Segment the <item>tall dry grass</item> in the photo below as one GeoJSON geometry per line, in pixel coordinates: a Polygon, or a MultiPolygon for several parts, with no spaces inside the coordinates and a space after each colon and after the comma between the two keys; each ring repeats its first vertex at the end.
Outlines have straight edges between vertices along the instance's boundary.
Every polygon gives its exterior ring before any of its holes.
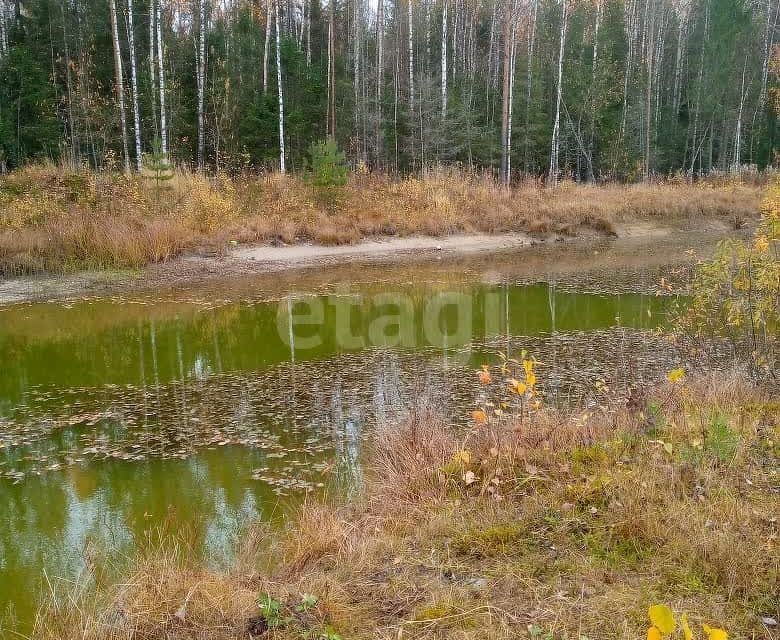
{"type": "Polygon", "coordinates": [[[422,177],[396,179],[380,175],[353,175],[335,211],[323,210],[308,184],[298,176],[271,174],[230,178],[226,176],[206,177],[180,169],[162,190],[148,177],[69,170],[54,165],[30,166],[0,178],[0,275],[97,267],[113,268],[136,267],[169,259],[185,251],[200,247],[221,251],[232,242],[349,244],[368,237],[420,234],[437,235],[476,232],[516,232],[576,234],[584,228],[611,235],[616,223],[629,220],[687,221],[714,217],[739,222],[758,214],[761,188],[757,183],[703,182],[692,185],[674,181],[650,185],[577,185],[568,183],[552,191],[530,181],[506,190],[491,177],[450,169],[431,170],[422,177]]]}
{"type": "Polygon", "coordinates": [[[455,431],[426,410],[379,434],[368,460],[369,471],[361,495],[340,507],[306,503],[275,542],[253,539],[233,572],[219,573],[149,555],[122,581],[68,598],[61,594],[42,611],[34,637],[43,639],[152,638],[245,638],[258,613],[257,596],[266,592],[279,602],[289,621],[269,638],[319,638],[326,627],[346,638],[402,638],[507,639],[528,636],[528,624],[555,638],[635,638],[645,635],[647,606],[663,602],[688,615],[697,637],[703,637],[698,622],[724,626],[733,637],[773,638],[761,617],[777,617],[779,567],[776,476],[780,430],[778,403],[737,373],[708,375],[653,389],[642,406],[603,408],[571,413],[544,409],[531,420],[483,425],[465,434],[455,431]],[[317,606],[304,618],[294,608],[305,593],[317,595],[317,606]]]}

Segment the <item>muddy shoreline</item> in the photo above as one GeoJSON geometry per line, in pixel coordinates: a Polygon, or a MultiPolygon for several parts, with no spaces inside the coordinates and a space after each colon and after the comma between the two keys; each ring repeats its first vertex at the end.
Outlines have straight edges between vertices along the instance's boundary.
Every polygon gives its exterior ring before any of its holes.
{"type": "Polygon", "coordinates": [[[512,255],[521,254],[530,274],[539,270],[540,265],[566,273],[576,273],[586,269],[690,261],[683,253],[701,241],[710,248],[721,238],[735,233],[719,220],[703,222],[698,220],[695,229],[690,228],[637,223],[618,225],[617,237],[608,237],[597,233],[568,237],[553,234],[541,238],[522,233],[500,234],[469,234],[440,237],[416,236],[375,239],[351,245],[327,246],[309,244],[274,247],[265,245],[231,247],[222,254],[191,254],[133,271],[91,271],[68,274],[22,277],[0,280],[0,306],[22,303],[54,301],[93,296],[104,296],[199,287],[211,288],[218,292],[220,281],[260,277],[271,273],[277,284],[305,270],[316,280],[324,278],[323,268],[337,281],[340,269],[380,268],[384,264],[410,264],[442,260],[475,259],[493,254],[512,255]]]}

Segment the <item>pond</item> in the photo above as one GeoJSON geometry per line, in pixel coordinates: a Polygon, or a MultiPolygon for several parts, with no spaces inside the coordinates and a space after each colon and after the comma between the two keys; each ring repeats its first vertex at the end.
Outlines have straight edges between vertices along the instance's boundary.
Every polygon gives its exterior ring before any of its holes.
{"type": "Polygon", "coordinates": [[[7,630],[28,631],[46,578],[78,576],[95,550],[107,549],[125,558],[164,529],[171,538],[182,535],[212,563],[229,562],[236,535],[246,523],[283,515],[302,496],[331,486],[348,487],[359,481],[361,453],[374,424],[394,419],[423,398],[436,405],[453,423],[465,423],[479,396],[476,370],[500,351],[516,354],[523,348],[539,360],[540,385],[549,403],[590,402],[594,379],[605,379],[622,386],[655,379],[675,361],[673,350],[658,330],[676,299],[656,292],[657,282],[685,261],[682,247],[693,238],[679,238],[662,253],[643,252],[641,246],[617,243],[596,247],[546,247],[502,254],[414,261],[398,265],[366,264],[304,270],[117,296],[0,307],[0,499],[4,516],[0,534],[0,601],[7,630]]]}

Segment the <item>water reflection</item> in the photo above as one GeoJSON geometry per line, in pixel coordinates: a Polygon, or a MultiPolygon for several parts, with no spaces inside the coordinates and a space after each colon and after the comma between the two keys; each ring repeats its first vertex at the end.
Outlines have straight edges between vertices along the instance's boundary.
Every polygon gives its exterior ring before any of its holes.
{"type": "Polygon", "coordinates": [[[361,452],[367,428],[394,418],[422,397],[450,412],[448,419],[462,422],[478,399],[473,369],[500,351],[530,350],[545,364],[540,373],[542,390],[554,401],[587,398],[595,375],[614,377],[625,384],[657,376],[671,358],[669,346],[650,330],[662,323],[668,299],[632,294],[611,296],[574,294],[551,285],[480,284],[457,291],[469,299],[469,336],[457,341],[462,309],[443,307],[437,318],[443,340],[431,341],[424,331],[426,306],[443,285],[422,282],[377,298],[374,291],[351,291],[347,325],[336,320],[343,301],[298,295],[281,300],[203,308],[196,305],[128,306],[94,300],[69,306],[45,305],[0,310],[0,504],[4,505],[5,526],[0,529],[0,602],[12,605],[23,629],[32,612],[43,569],[50,575],[72,575],[84,567],[89,548],[107,547],[128,553],[148,543],[149,532],[166,522],[171,531],[187,532],[190,544],[215,559],[229,557],[233,538],[242,524],[284,510],[279,506],[306,491],[315,491],[330,483],[345,485],[359,481],[361,452]],[[300,299],[324,301],[322,324],[299,332],[292,319],[300,299]],[[400,298],[410,327],[375,323],[400,298]],[[389,348],[403,332],[410,337],[397,348],[389,348]],[[303,339],[316,334],[318,344],[304,348],[303,339]]]}

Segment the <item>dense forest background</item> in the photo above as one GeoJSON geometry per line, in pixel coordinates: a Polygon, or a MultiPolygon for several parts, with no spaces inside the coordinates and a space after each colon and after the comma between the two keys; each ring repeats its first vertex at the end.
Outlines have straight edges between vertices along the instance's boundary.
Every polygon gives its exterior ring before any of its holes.
{"type": "Polygon", "coordinates": [[[147,0],[0,0],[0,168],[8,170],[34,160],[53,159],[77,166],[140,168],[142,155],[156,149],[179,163],[203,170],[234,172],[264,168],[299,169],[305,164],[310,143],[332,137],[357,169],[409,173],[440,163],[491,170],[506,180],[516,174],[607,180],[633,180],[678,172],[694,176],[772,164],[777,122],[771,106],[772,62],[779,0],[147,0]]]}

